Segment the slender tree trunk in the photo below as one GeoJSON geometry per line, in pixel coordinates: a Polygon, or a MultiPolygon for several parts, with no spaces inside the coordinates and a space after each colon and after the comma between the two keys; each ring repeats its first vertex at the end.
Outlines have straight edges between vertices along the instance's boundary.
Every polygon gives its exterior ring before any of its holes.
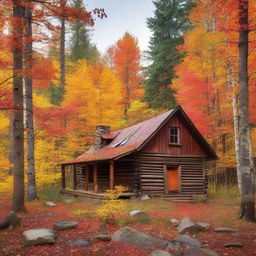
{"type": "Polygon", "coordinates": [[[248,36],[249,32],[248,23],[248,0],[239,0],[239,23],[240,27],[239,36],[239,73],[240,95],[240,111],[239,134],[240,153],[239,155],[240,161],[242,193],[241,196],[241,218],[251,221],[255,221],[254,195],[253,182],[253,169],[251,165],[250,154],[251,150],[250,148],[251,144],[250,131],[249,115],[248,106],[248,67],[248,36]]]}
{"type": "Polygon", "coordinates": [[[13,193],[13,198],[12,207],[15,212],[25,211],[24,198],[24,134],[23,111],[23,74],[22,76],[23,60],[22,40],[23,34],[23,20],[24,10],[22,6],[21,0],[13,0],[13,39],[14,43],[13,52],[13,76],[14,74],[13,83],[13,107],[14,111],[13,116],[13,149],[14,163],[13,170],[14,174],[13,193]]]}
{"type": "Polygon", "coordinates": [[[33,108],[33,98],[32,94],[33,90],[33,82],[31,77],[32,63],[32,47],[33,49],[32,40],[32,16],[30,4],[31,4],[31,0],[26,0],[25,15],[25,32],[26,36],[25,49],[25,71],[26,69],[25,78],[25,113],[26,117],[27,145],[27,161],[28,167],[27,176],[28,180],[27,187],[27,199],[31,201],[37,199],[36,188],[35,174],[34,151],[34,131],[33,108]]]}
{"type": "Polygon", "coordinates": [[[65,88],[65,19],[63,18],[61,18],[61,28],[60,45],[60,73],[61,71],[60,78],[60,84],[62,88],[65,88]]]}

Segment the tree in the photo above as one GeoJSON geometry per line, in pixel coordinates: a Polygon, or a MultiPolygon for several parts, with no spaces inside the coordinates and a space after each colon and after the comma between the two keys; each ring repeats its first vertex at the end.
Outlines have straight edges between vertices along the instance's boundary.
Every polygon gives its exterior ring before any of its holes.
{"type": "Polygon", "coordinates": [[[138,73],[141,71],[140,60],[141,56],[137,41],[131,34],[127,32],[121,39],[117,41],[116,46],[114,50],[114,69],[117,76],[123,84],[124,106],[124,114],[127,118],[127,113],[131,102],[137,99],[142,96],[141,75],[138,73]]]}
{"type": "Polygon", "coordinates": [[[32,71],[32,53],[33,49],[32,40],[32,15],[31,6],[32,0],[26,0],[25,13],[25,37],[24,35],[25,41],[25,75],[24,79],[25,85],[25,111],[26,119],[27,151],[27,167],[28,165],[27,175],[28,179],[27,184],[27,197],[29,201],[37,199],[36,187],[35,168],[34,146],[35,148],[34,135],[34,126],[33,107],[32,88],[33,90],[32,71]]]}
{"type": "Polygon", "coordinates": [[[174,90],[169,86],[175,76],[174,67],[182,60],[184,53],[176,48],[183,44],[183,33],[189,29],[190,25],[188,19],[188,14],[193,5],[192,4],[193,0],[155,0],[153,2],[155,6],[154,17],[147,19],[147,25],[153,34],[150,40],[149,51],[147,52],[148,58],[151,63],[146,69],[145,88],[145,99],[150,105],[150,107],[157,108],[171,108],[175,105],[174,90]]]}
{"type": "MultiPolygon", "coordinates": [[[[88,26],[79,20],[77,20],[72,24],[71,29],[71,49],[70,57],[71,61],[76,61],[80,59],[85,59],[88,61],[92,61],[96,59],[99,55],[96,46],[91,43],[88,26]]],[[[83,1],[81,0],[73,0],[73,2],[74,8],[78,9],[83,7],[83,1]]]]}
{"type": "Polygon", "coordinates": [[[239,145],[240,151],[239,157],[241,176],[241,218],[251,221],[255,221],[254,189],[253,176],[253,167],[251,159],[251,142],[250,127],[249,114],[248,85],[248,48],[249,26],[248,18],[249,2],[248,0],[238,0],[239,10],[239,45],[238,43],[239,51],[239,74],[240,96],[240,105],[239,110],[240,110],[239,133],[239,145]]]}
{"type": "Polygon", "coordinates": [[[25,211],[24,198],[24,133],[23,110],[23,78],[22,74],[23,64],[23,47],[22,43],[24,26],[24,10],[21,0],[13,0],[13,20],[12,24],[13,34],[13,44],[14,42],[13,51],[13,109],[13,152],[14,160],[13,173],[14,177],[13,190],[13,202],[12,207],[15,212],[25,211]]]}

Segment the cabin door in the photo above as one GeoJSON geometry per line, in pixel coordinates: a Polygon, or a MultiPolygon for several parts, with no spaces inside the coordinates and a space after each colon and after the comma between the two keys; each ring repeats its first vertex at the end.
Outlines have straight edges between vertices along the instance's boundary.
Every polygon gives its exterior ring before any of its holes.
{"type": "Polygon", "coordinates": [[[168,168],[167,171],[167,183],[168,191],[179,191],[180,189],[180,185],[179,172],[179,168],[178,166],[176,167],[168,168]]]}

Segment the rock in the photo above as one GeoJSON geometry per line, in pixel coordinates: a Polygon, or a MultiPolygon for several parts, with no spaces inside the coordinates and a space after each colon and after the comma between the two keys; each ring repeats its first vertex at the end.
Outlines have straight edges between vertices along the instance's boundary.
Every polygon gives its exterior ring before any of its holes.
{"type": "Polygon", "coordinates": [[[191,247],[201,247],[202,245],[202,243],[198,240],[188,235],[184,234],[185,235],[178,235],[175,240],[182,243],[189,245],[191,247]]]}
{"type": "Polygon", "coordinates": [[[87,240],[81,239],[77,239],[75,240],[71,240],[66,242],[66,245],[74,245],[80,247],[85,247],[89,246],[89,242],[87,240]]]}
{"type": "Polygon", "coordinates": [[[187,249],[186,249],[183,254],[183,256],[221,256],[218,253],[212,250],[203,248],[196,247],[192,247],[187,249]]]}
{"type": "Polygon", "coordinates": [[[139,210],[134,210],[130,212],[129,211],[129,215],[133,217],[144,218],[148,218],[149,217],[147,213],[143,211],[139,210]]]}
{"type": "Polygon", "coordinates": [[[23,232],[24,240],[24,244],[27,246],[41,245],[48,244],[53,244],[55,243],[57,238],[57,234],[54,230],[50,229],[46,228],[48,229],[31,229],[23,232]]]}
{"type": "Polygon", "coordinates": [[[155,250],[153,251],[148,255],[151,256],[171,256],[173,255],[168,252],[163,250],[155,250]]]}
{"type": "Polygon", "coordinates": [[[167,246],[168,242],[168,241],[158,238],[152,236],[145,233],[140,232],[134,229],[127,227],[122,227],[122,228],[116,231],[112,236],[112,241],[114,241],[126,243],[136,246],[141,249],[148,249],[156,247],[163,247],[167,246]]]}
{"type": "Polygon", "coordinates": [[[46,206],[51,207],[56,207],[56,204],[52,202],[48,201],[45,203],[46,206]]]}
{"type": "Polygon", "coordinates": [[[236,242],[231,242],[229,243],[224,244],[224,247],[232,247],[241,248],[245,246],[240,243],[236,242]]]}
{"type": "Polygon", "coordinates": [[[54,225],[55,228],[61,230],[66,230],[76,228],[78,224],[78,222],[74,221],[59,221],[61,222],[56,222],[54,225]]]}
{"type": "Polygon", "coordinates": [[[93,237],[93,239],[97,239],[101,241],[111,241],[111,236],[107,235],[97,235],[93,237]]]}
{"type": "Polygon", "coordinates": [[[22,221],[22,217],[21,217],[16,213],[14,211],[10,211],[3,221],[1,222],[0,223],[0,229],[5,228],[9,227],[7,226],[14,227],[18,226],[20,225],[22,221]]]}
{"type": "Polygon", "coordinates": [[[196,222],[196,223],[200,228],[201,226],[201,230],[208,230],[210,228],[210,224],[209,223],[201,222],[196,222]]]}
{"type": "Polygon", "coordinates": [[[170,219],[169,221],[174,224],[178,224],[180,221],[176,219],[170,219]]]}
{"type": "Polygon", "coordinates": [[[105,224],[101,224],[99,228],[99,233],[102,235],[107,235],[108,233],[106,227],[106,225],[105,224]]]}
{"type": "Polygon", "coordinates": [[[182,249],[182,245],[181,242],[175,240],[171,240],[169,241],[168,242],[168,248],[170,248],[172,250],[177,251],[181,249],[182,249]]]}
{"type": "Polygon", "coordinates": [[[221,228],[215,228],[214,231],[217,232],[229,233],[233,232],[237,232],[239,230],[235,228],[219,227],[221,228]]]}
{"type": "Polygon", "coordinates": [[[142,201],[147,200],[149,200],[151,198],[147,195],[143,195],[141,198],[142,201]]]}
{"type": "Polygon", "coordinates": [[[202,228],[199,226],[193,221],[189,218],[184,218],[178,226],[177,229],[180,234],[184,234],[188,232],[189,233],[198,233],[202,228]]]}

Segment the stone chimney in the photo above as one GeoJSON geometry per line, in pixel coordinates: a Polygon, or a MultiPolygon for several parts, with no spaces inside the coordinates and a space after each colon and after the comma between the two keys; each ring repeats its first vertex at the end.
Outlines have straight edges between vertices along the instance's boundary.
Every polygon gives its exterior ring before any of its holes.
{"type": "Polygon", "coordinates": [[[103,145],[101,135],[103,134],[110,133],[110,126],[108,126],[98,125],[97,127],[96,125],[95,141],[95,148],[96,150],[100,149],[103,145]]]}

